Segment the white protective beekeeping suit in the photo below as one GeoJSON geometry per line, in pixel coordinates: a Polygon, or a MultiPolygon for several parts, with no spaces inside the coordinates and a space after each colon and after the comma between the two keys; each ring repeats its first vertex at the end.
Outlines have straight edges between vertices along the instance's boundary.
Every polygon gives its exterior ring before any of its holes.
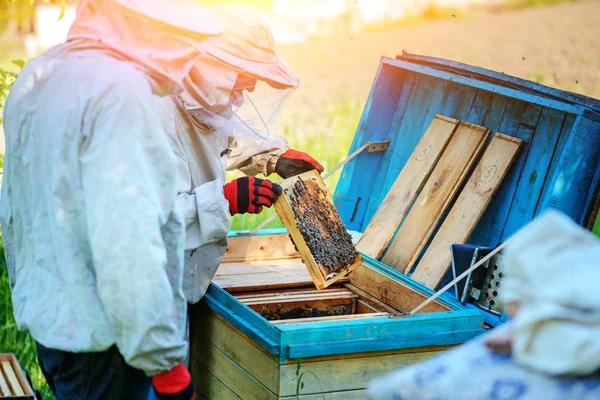
{"type": "Polygon", "coordinates": [[[15,318],[20,329],[29,330],[34,339],[46,347],[74,353],[103,351],[116,344],[127,363],[151,375],[170,370],[183,360],[187,349],[184,334],[186,303],[181,289],[184,229],[182,217],[176,206],[177,183],[176,162],[160,123],[152,96],[176,94],[181,90],[181,81],[198,58],[207,39],[222,32],[225,27],[215,16],[192,1],[88,0],[79,2],[76,17],[66,43],[55,47],[29,62],[20,74],[7,99],[4,114],[6,152],[0,209],[0,219],[10,275],[15,318]]]}
{"type": "Polygon", "coordinates": [[[248,175],[269,174],[274,172],[278,158],[289,149],[289,144],[283,137],[271,135],[267,126],[271,126],[274,118],[267,117],[264,111],[254,121],[239,110],[232,115],[232,92],[240,75],[249,76],[271,89],[265,98],[272,100],[274,91],[282,95],[275,101],[269,101],[259,105],[256,101],[247,104],[253,107],[269,107],[268,115],[275,115],[287,93],[298,85],[298,79],[287,64],[276,55],[272,33],[265,22],[257,14],[242,7],[227,6],[216,9],[215,13],[227,26],[225,33],[215,40],[196,64],[184,82],[186,90],[181,97],[156,98],[161,114],[162,123],[177,157],[180,180],[179,201],[186,221],[185,264],[184,292],[189,303],[197,303],[206,291],[225,253],[227,246],[227,234],[231,225],[228,203],[223,194],[226,170],[238,169],[248,175]]]}

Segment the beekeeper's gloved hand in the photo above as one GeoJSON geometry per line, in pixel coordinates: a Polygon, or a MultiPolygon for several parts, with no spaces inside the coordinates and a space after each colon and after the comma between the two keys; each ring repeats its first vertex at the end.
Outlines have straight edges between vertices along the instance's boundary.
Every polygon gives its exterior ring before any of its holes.
{"type": "Polygon", "coordinates": [[[308,154],[297,150],[290,149],[283,154],[278,160],[275,167],[275,172],[284,179],[295,176],[299,174],[313,170],[317,170],[320,174],[324,170],[323,166],[308,154]]]}
{"type": "Polygon", "coordinates": [[[231,215],[247,213],[259,214],[263,209],[263,207],[269,207],[275,202],[277,198],[282,192],[282,187],[269,181],[253,177],[244,177],[236,179],[231,182],[224,185],[224,193],[225,197],[228,201],[231,215]]]}
{"type": "Polygon", "coordinates": [[[171,370],[152,377],[152,385],[159,400],[193,400],[195,396],[191,380],[191,376],[183,364],[180,364],[171,370]]]}

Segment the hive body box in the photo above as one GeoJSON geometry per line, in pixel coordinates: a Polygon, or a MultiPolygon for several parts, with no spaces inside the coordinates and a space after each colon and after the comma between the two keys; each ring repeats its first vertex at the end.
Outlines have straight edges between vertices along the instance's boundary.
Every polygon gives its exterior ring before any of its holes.
{"type": "MultiPolygon", "coordinates": [[[[303,377],[299,399],[362,399],[365,388],[373,379],[390,371],[426,358],[450,346],[464,342],[484,332],[484,323],[499,322],[472,307],[465,307],[445,296],[412,318],[393,317],[395,313],[410,310],[433,292],[380,262],[362,254],[363,264],[344,282],[336,283],[333,297],[323,304],[306,269],[285,233],[262,232],[255,237],[231,236],[226,263],[222,265],[202,302],[191,308],[191,371],[197,391],[204,399],[295,399],[299,377],[303,377]],[[290,320],[290,306],[302,318],[290,320]],[[286,293],[285,301],[277,298],[277,291],[286,293]],[[299,306],[298,297],[306,300],[306,307],[299,306]]],[[[363,152],[345,166],[333,198],[342,219],[349,229],[363,232],[435,115],[439,114],[485,127],[523,140],[523,147],[468,242],[482,246],[496,246],[546,208],[558,208],[582,224],[591,221],[600,177],[600,104],[594,100],[470,66],[437,59],[405,54],[395,59],[383,58],[349,154],[369,142],[391,140],[386,152],[363,152]]]]}
{"type": "Polygon", "coordinates": [[[254,237],[230,236],[228,253],[201,303],[191,307],[190,345],[191,349],[190,369],[196,391],[204,399],[295,399],[298,381],[303,372],[300,399],[328,399],[361,399],[368,384],[374,379],[396,369],[425,359],[451,346],[464,342],[484,332],[483,319],[479,312],[466,309],[456,302],[444,300],[430,304],[422,313],[410,318],[393,315],[411,309],[433,294],[431,290],[366,256],[361,266],[351,274],[348,280],[318,292],[299,254],[295,251],[287,232],[261,234],[254,237]],[[351,312],[338,307],[348,299],[353,300],[351,312]],[[274,298],[279,299],[278,308],[272,308],[274,298]],[[295,296],[304,297],[305,301],[297,301],[295,296]],[[328,291],[335,294],[326,300],[328,291]]]}

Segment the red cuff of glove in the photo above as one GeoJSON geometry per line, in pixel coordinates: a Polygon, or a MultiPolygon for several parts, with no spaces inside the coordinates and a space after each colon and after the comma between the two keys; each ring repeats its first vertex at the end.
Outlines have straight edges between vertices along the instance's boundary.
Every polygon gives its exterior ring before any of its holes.
{"type": "Polygon", "coordinates": [[[194,393],[191,381],[191,376],[183,364],[180,364],[171,370],[152,377],[152,384],[159,399],[170,400],[188,400],[194,398],[194,393]]]}

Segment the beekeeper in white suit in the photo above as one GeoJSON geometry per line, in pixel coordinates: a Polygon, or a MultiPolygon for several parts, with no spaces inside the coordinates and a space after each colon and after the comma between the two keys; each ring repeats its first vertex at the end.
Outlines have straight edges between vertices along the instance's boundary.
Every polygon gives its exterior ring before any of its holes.
{"type": "Polygon", "coordinates": [[[189,303],[196,303],[203,297],[227,249],[226,236],[231,224],[231,215],[239,213],[259,213],[276,199],[281,188],[269,181],[252,177],[259,174],[268,175],[276,173],[285,178],[314,169],[323,172],[323,167],[307,153],[290,149],[287,139],[271,134],[275,118],[285,99],[298,84],[298,78],[284,60],[277,56],[273,36],[266,22],[255,12],[245,7],[228,6],[215,9],[215,13],[227,26],[224,34],[218,37],[196,63],[184,83],[185,91],[182,95],[157,99],[163,124],[177,158],[180,178],[179,201],[186,220],[185,265],[184,292],[189,303]],[[248,176],[225,183],[225,171],[239,169],[248,176]]]}
{"type": "Polygon", "coordinates": [[[188,351],[184,336],[186,304],[182,291],[184,220],[175,203],[178,190],[177,162],[164,135],[152,95],[173,95],[181,91],[181,82],[200,55],[207,40],[223,32],[224,23],[192,0],[89,0],[78,3],[77,15],[66,41],[27,63],[7,98],[4,113],[6,152],[0,209],[0,218],[10,277],[15,318],[20,329],[29,331],[37,343],[40,366],[56,399],[146,399],[154,386],[159,398],[189,399],[193,396],[189,374],[181,362],[188,351]]]}

